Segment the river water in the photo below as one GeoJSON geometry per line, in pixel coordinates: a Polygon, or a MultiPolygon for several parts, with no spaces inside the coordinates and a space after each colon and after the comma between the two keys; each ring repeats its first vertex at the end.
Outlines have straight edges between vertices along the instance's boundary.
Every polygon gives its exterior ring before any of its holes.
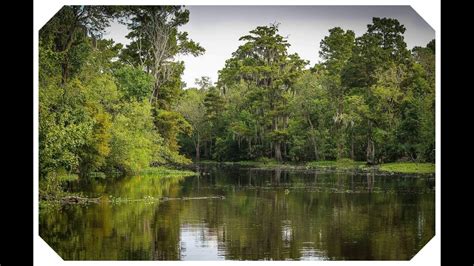
{"type": "Polygon", "coordinates": [[[74,182],[69,184],[69,191],[81,191],[87,196],[93,197],[103,195],[101,203],[83,206],[69,205],[40,211],[40,235],[63,259],[68,260],[406,260],[411,258],[434,236],[435,224],[435,188],[434,175],[385,175],[374,173],[340,173],[303,170],[269,170],[210,165],[197,167],[198,175],[186,177],[172,177],[136,176],[113,181],[74,182]],[[224,196],[219,198],[203,198],[201,197],[224,196]],[[156,200],[167,196],[165,201],[156,200]]]}

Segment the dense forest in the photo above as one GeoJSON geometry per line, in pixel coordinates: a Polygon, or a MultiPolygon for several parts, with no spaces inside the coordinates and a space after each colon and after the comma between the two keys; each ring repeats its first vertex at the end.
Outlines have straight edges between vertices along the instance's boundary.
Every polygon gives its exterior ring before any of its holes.
{"type": "MultiPolygon", "coordinates": [[[[221,161],[251,160],[270,158],[283,162],[299,162],[348,158],[374,164],[403,160],[434,163],[435,132],[435,40],[423,47],[407,48],[403,35],[406,29],[395,19],[375,17],[363,35],[357,37],[353,31],[333,27],[319,45],[321,62],[313,66],[296,54],[289,54],[290,43],[279,34],[278,23],[257,27],[239,39],[242,43],[226,62],[215,84],[207,76],[196,80],[197,88],[187,88],[181,78],[185,65],[175,57],[179,55],[201,56],[206,50],[188,37],[188,33],[179,29],[189,21],[189,10],[178,6],[64,6],[39,32],[39,162],[41,178],[58,173],[77,174],[82,177],[100,173],[135,173],[150,166],[184,164],[205,159],[221,161]],[[114,19],[128,26],[130,43],[126,46],[103,38],[104,31],[114,19]]],[[[318,43],[313,50],[318,52],[318,43]]]]}
{"type": "Polygon", "coordinates": [[[435,152],[435,44],[433,40],[424,47],[416,47],[409,51],[403,37],[406,28],[396,20],[388,18],[373,18],[372,24],[368,25],[366,33],[357,38],[352,30],[344,30],[338,27],[329,29],[329,34],[321,41],[319,54],[323,61],[309,68],[307,62],[296,54],[288,54],[289,42],[278,33],[278,25],[260,26],[240,38],[243,43],[226,62],[225,66],[219,73],[219,80],[214,86],[207,76],[197,80],[198,88],[188,89],[176,108],[193,127],[191,135],[180,135],[183,153],[194,156],[197,161],[202,158],[217,160],[252,160],[260,158],[273,158],[278,161],[289,161],[336,160],[344,158],[367,161],[369,165],[400,160],[424,162],[434,162],[435,152]]]}

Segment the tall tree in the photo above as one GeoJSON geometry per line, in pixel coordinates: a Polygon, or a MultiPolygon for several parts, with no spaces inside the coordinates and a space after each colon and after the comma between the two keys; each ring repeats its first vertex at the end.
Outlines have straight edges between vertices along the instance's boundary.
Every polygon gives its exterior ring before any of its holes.
{"type": "Polygon", "coordinates": [[[116,13],[116,8],[107,6],[64,6],[46,24],[40,31],[39,38],[42,45],[46,45],[54,52],[58,54],[61,68],[61,79],[63,86],[73,73],[70,72],[78,69],[76,65],[81,63],[81,59],[76,56],[87,47],[82,46],[86,37],[91,36],[95,46],[96,39],[100,38],[105,28],[110,25],[110,20],[116,13]]]}
{"type": "Polygon", "coordinates": [[[348,61],[352,57],[352,52],[355,42],[355,36],[354,32],[350,30],[346,31],[339,27],[336,27],[329,30],[330,34],[321,41],[319,54],[323,61],[322,65],[325,71],[325,75],[323,75],[323,82],[332,98],[332,102],[336,105],[336,112],[334,118],[335,135],[337,146],[337,158],[341,158],[344,157],[345,143],[343,128],[345,116],[344,111],[344,97],[346,96],[348,87],[343,85],[341,77],[342,71],[346,66],[348,61]]]}
{"type": "Polygon", "coordinates": [[[192,129],[191,135],[195,149],[195,160],[198,161],[200,160],[201,153],[200,149],[202,145],[208,134],[209,128],[205,110],[204,102],[205,92],[204,90],[199,90],[195,88],[190,89],[186,90],[185,95],[181,101],[177,109],[191,125],[192,129]]]}
{"type": "Polygon", "coordinates": [[[188,130],[189,125],[179,112],[174,112],[173,107],[178,101],[182,94],[183,83],[181,77],[184,70],[184,63],[175,60],[175,56],[190,54],[197,56],[206,51],[199,44],[189,39],[187,32],[179,31],[179,27],[189,22],[189,11],[182,6],[130,6],[123,11],[127,18],[122,21],[129,27],[130,33],[126,36],[133,41],[125,49],[122,55],[122,60],[141,68],[152,75],[154,80],[153,89],[149,99],[153,106],[154,119],[156,128],[164,138],[164,142],[170,151],[178,152],[179,146],[177,139],[179,133],[188,130]]]}
{"type": "MultiPolygon", "coordinates": [[[[282,151],[282,146],[287,138],[288,113],[286,107],[288,100],[287,96],[291,89],[291,87],[301,73],[303,68],[308,63],[295,54],[288,54],[288,48],[290,45],[285,38],[278,33],[278,25],[274,24],[269,26],[260,26],[250,32],[250,34],[243,36],[238,40],[246,42],[233,53],[233,58],[227,61],[225,69],[221,73],[228,73],[228,78],[232,81],[239,79],[244,81],[253,88],[254,92],[255,100],[259,102],[256,112],[258,112],[266,118],[271,124],[270,130],[264,133],[270,137],[274,158],[279,161],[283,160],[282,151]]],[[[262,121],[261,127],[265,127],[267,121],[262,121]]]]}
{"type": "MultiPolygon", "coordinates": [[[[159,101],[161,93],[164,84],[169,81],[176,72],[180,74],[180,69],[176,67],[174,60],[175,56],[179,54],[185,55],[190,54],[197,56],[204,53],[205,49],[195,42],[189,39],[187,32],[181,32],[177,29],[189,21],[189,11],[181,6],[134,6],[126,9],[125,13],[128,15],[128,19],[123,23],[126,23],[131,31],[126,37],[133,41],[127,47],[124,52],[123,58],[124,60],[140,66],[152,74],[155,80],[153,91],[150,100],[159,101]]],[[[167,103],[163,101],[159,103],[161,108],[165,107],[167,103]]]]}
{"type": "MultiPolygon", "coordinates": [[[[380,18],[374,17],[371,24],[367,25],[367,32],[360,37],[356,38],[356,44],[348,63],[342,72],[342,84],[360,91],[364,94],[370,107],[376,108],[377,104],[374,101],[382,99],[374,95],[374,90],[382,87],[376,85],[378,78],[384,77],[380,73],[389,73],[391,69],[402,69],[401,65],[407,65],[410,61],[410,54],[406,47],[403,35],[406,29],[398,20],[389,18],[380,18]]],[[[366,146],[367,162],[371,164],[376,163],[376,146],[375,139],[378,131],[376,119],[367,118],[366,133],[366,146]]],[[[375,90],[375,92],[382,92],[379,90],[375,90]]],[[[370,111],[374,112],[377,110],[373,109],[370,111]]]]}

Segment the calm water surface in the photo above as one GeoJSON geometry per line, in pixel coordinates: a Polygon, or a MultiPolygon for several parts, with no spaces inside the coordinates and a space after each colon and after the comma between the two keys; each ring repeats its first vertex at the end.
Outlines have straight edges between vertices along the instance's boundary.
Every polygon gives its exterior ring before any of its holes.
{"type": "Polygon", "coordinates": [[[70,191],[82,191],[89,196],[103,195],[115,201],[104,200],[99,204],[91,204],[87,206],[68,206],[40,211],[40,235],[64,260],[406,260],[412,257],[434,236],[435,196],[434,175],[415,176],[344,173],[320,173],[313,171],[300,171],[266,170],[232,167],[200,166],[198,176],[171,178],[159,178],[148,176],[126,178],[116,182],[93,181],[88,183],[69,183],[70,191]],[[219,195],[226,196],[222,199],[171,200],[163,202],[149,200],[125,201],[129,199],[143,199],[150,196],[155,198],[202,197],[219,195]]]}

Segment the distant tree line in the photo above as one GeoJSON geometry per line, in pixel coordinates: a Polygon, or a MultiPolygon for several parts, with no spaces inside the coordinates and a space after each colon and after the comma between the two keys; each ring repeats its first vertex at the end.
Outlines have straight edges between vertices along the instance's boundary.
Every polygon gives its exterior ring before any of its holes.
{"type": "Polygon", "coordinates": [[[435,162],[435,40],[430,41],[425,47],[418,47],[408,50],[403,35],[406,29],[395,19],[374,17],[363,36],[356,37],[353,31],[336,27],[329,30],[329,34],[321,41],[319,54],[322,62],[308,69],[308,62],[288,52],[290,44],[278,31],[278,25],[260,26],[238,40],[244,41],[226,62],[224,68],[219,71],[218,81],[214,85],[206,76],[197,81],[198,87],[186,90],[184,98],[176,105],[175,110],[182,114],[192,127],[192,134],[180,134],[181,151],[197,160],[208,159],[223,161],[252,160],[262,158],[273,158],[279,161],[290,161],[335,160],[345,158],[366,161],[371,164],[401,160],[435,162]]]}

